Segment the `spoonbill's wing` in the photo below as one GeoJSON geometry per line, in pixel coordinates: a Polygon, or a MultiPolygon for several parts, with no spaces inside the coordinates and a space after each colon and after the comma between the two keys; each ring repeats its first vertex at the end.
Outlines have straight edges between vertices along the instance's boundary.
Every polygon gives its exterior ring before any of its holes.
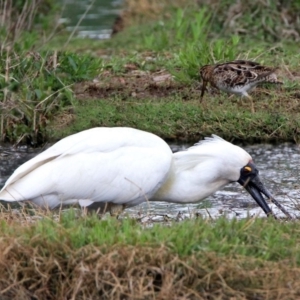
{"type": "Polygon", "coordinates": [[[18,168],[8,180],[0,193],[0,199],[9,201],[32,200],[36,198],[37,202],[43,201],[48,203],[51,208],[58,203],[83,199],[102,202],[126,203],[132,201],[142,202],[148,197],[152,196],[165,180],[171,166],[172,152],[166,143],[158,137],[150,133],[128,128],[95,128],[67,137],[18,168]]]}

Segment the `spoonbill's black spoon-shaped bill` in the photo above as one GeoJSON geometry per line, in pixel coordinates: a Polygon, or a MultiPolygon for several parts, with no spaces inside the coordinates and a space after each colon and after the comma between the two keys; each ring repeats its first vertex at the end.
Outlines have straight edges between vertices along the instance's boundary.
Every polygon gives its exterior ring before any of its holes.
{"type": "Polygon", "coordinates": [[[0,192],[0,199],[7,201],[24,201],[28,200],[39,206],[53,208],[63,205],[78,203],[83,207],[103,208],[107,206],[110,210],[115,206],[120,206],[124,208],[137,205],[148,200],[153,201],[163,201],[177,203],[196,203],[207,197],[227,184],[235,181],[241,183],[267,215],[273,213],[263,197],[274,198],[259,179],[258,171],[249,154],[244,150],[214,135],[185,150],[173,154],[170,148],[162,139],[155,135],[147,132],[131,128],[121,127],[91,129],[66,137],[15,170],[0,192]]]}

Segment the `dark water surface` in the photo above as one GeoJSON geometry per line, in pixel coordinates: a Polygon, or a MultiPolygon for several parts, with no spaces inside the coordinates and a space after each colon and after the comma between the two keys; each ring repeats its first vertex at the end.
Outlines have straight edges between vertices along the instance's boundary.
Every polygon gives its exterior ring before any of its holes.
{"type": "MultiPolygon", "coordinates": [[[[251,154],[254,161],[260,171],[260,176],[262,180],[278,201],[293,215],[300,216],[300,183],[299,185],[300,171],[299,165],[300,159],[300,151],[299,146],[291,144],[270,145],[266,144],[260,144],[242,147],[251,154]]],[[[225,215],[229,217],[246,217],[246,214],[264,216],[264,214],[247,192],[236,182],[225,187],[199,204],[189,204],[183,205],[179,204],[159,203],[143,204],[125,211],[131,215],[148,215],[155,216],[154,221],[163,219],[167,216],[175,219],[179,212],[180,219],[193,216],[199,213],[206,216],[217,217],[221,215],[225,215]]],[[[0,146],[0,187],[2,187],[7,179],[18,166],[38,154],[43,149],[33,149],[25,147],[20,147],[15,149],[11,146],[0,146]]],[[[174,152],[185,149],[188,145],[170,145],[174,152]]],[[[284,216],[272,203],[271,206],[277,215],[284,216]]]]}

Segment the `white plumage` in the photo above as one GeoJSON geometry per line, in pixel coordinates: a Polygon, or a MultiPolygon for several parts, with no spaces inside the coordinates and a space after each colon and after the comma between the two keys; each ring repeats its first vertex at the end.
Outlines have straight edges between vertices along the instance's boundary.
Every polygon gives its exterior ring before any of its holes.
{"type": "MultiPolygon", "coordinates": [[[[39,206],[53,208],[61,205],[78,203],[82,206],[105,207],[102,205],[122,205],[126,207],[133,206],[148,200],[153,201],[164,201],[180,203],[187,203],[198,202],[230,182],[237,181],[242,184],[241,176],[251,168],[252,177],[258,178],[256,169],[249,154],[241,148],[230,143],[216,136],[204,140],[185,151],[181,151],[174,154],[166,143],[156,135],[135,129],[123,127],[113,128],[94,128],[72,135],[61,140],[45,151],[25,163],[15,170],[0,192],[0,199],[7,201],[18,201],[29,200],[39,206]]],[[[263,207],[259,202],[265,200],[258,199],[259,204],[267,214],[269,210],[267,204],[263,203],[263,207]]]]}

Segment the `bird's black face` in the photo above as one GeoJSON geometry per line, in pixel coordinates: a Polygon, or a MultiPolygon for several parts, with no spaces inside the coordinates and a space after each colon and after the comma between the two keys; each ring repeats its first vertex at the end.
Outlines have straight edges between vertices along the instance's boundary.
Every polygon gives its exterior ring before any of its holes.
{"type": "Polygon", "coordinates": [[[259,172],[254,163],[250,162],[240,170],[240,177],[238,181],[249,193],[263,210],[267,215],[272,215],[272,212],[269,206],[266,202],[263,196],[264,195],[269,199],[273,198],[271,194],[264,186],[259,177],[259,172]]]}

